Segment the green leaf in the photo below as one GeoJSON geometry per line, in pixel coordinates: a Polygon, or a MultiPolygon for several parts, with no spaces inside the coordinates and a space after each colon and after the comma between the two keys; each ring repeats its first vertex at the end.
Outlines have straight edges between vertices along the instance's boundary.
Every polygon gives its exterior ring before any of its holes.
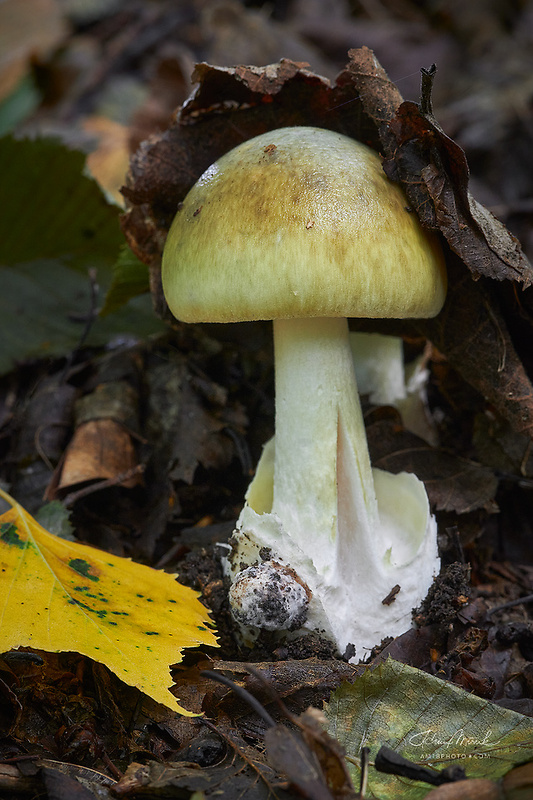
{"type": "MultiPolygon", "coordinates": [[[[0,317],[2,321],[2,337],[0,341],[0,373],[8,371],[17,363],[32,358],[64,355],[77,347],[85,331],[88,317],[98,309],[91,308],[91,285],[88,272],[93,269],[102,297],[111,283],[113,266],[124,243],[119,224],[119,208],[108,201],[95,181],[84,174],[85,154],[70,149],[54,139],[20,140],[7,136],[0,139],[0,203],[3,211],[0,217],[0,317]]],[[[114,337],[123,335],[141,338],[163,330],[165,326],[155,317],[149,296],[136,298],[105,318],[96,320],[86,341],[90,345],[105,345],[114,337]]]]}
{"type": "Polygon", "coordinates": [[[70,515],[68,510],[60,501],[54,500],[42,506],[35,515],[36,522],[52,534],[69,541],[76,541],[73,527],[70,521],[70,515]]]}
{"type": "MultiPolygon", "coordinates": [[[[363,746],[370,747],[372,760],[383,743],[416,763],[437,768],[458,763],[465,768],[467,777],[495,779],[506,773],[511,766],[533,757],[533,720],[467,693],[451,684],[389,658],[385,663],[367,671],[352,684],[344,684],[331,698],[326,711],[329,722],[329,733],[340,741],[349,756],[357,759],[363,746]]],[[[428,785],[381,773],[371,768],[367,793],[370,799],[402,796],[402,800],[422,800],[430,790],[428,785]]],[[[359,777],[356,767],[352,767],[354,784],[358,785],[359,777]]]]}
{"type": "Polygon", "coordinates": [[[26,74],[19,82],[15,88],[0,104],[0,137],[12,130],[19,124],[23,122],[32,112],[36,110],[41,99],[41,96],[31,76],[26,74]]]}
{"type": "MultiPolygon", "coordinates": [[[[2,288],[0,295],[0,318],[2,322],[2,336],[0,340],[0,373],[8,372],[19,362],[32,358],[62,355],[77,347],[85,328],[87,315],[90,311],[91,293],[89,278],[57,260],[31,262],[14,267],[0,269],[2,288]]],[[[164,330],[164,324],[155,317],[151,304],[151,297],[137,297],[118,312],[103,318],[97,317],[86,341],[89,345],[103,346],[115,337],[125,335],[142,338],[164,330]]]]}
{"type": "Polygon", "coordinates": [[[96,182],[83,173],[86,157],[84,153],[70,149],[55,139],[20,140],[7,136],[0,139],[0,205],[2,212],[0,219],[0,264],[9,265],[41,259],[60,258],[69,260],[71,267],[86,272],[87,266],[96,266],[102,261],[110,266],[114,261],[123,240],[119,225],[118,208],[108,202],[96,182]]]}
{"type": "Polygon", "coordinates": [[[100,312],[102,316],[106,316],[120,308],[131,299],[150,291],[148,267],[136,257],[128,247],[124,246],[121,250],[118,258],[113,267],[113,281],[105,299],[104,306],[100,312]]]}

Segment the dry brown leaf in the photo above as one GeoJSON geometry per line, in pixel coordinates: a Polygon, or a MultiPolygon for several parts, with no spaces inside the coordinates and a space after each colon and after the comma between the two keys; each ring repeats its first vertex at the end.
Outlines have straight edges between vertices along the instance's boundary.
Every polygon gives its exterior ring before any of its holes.
{"type": "Polygon", "coordinates": [[[481,275],[498,280],[514,280],[526,287],[533,281],[533,271],[518,242],[505,227],[471,196],[468,190],[469,170],[464,151],[446,135],[430,115],[424,115],[417,103],[405,102],[400,105],[383,134],[382,139],[389,157],[383,166],[388,175],[402,184],[410,201],[424,224],[442,232],[450,247],[461,259],[476,279],[481,275]]]}
{"type": "Polygon", "coordinates": [[[501,312],[496,288],[488,279],[482,279],[474,283],[461,267],[449,262],[450,282],[447,299],[443,310],[435,319],[417,323],[418,330],[433,342],[465,380],[493,404],[499,413],[509,421],[515,431],[533,435],[533,386],[515,349],[507,327],[506,321],[501,312]]]}
{"type": "MultiPolygon", "coordinates": [[[[72,488],[76,484],[97,480],[113,480],[126,473],[132,473],[137,463],[135,451],[130,435],[123,426],[111,419],[99,419],[84,423],[77,428],[65,454],[58,489],[63,490],[72,488]]],[[[141,474],[136,473],[131,476],[119,481],[119,485],[130,488],[142,482],[141,474]]]]}
{"type": "Polygon", "coordinates": [[[377,127],[385,126],[389,123],[403,99],[398,89],[388,77],[385,71],[372,51],[366,47],[349,50],[349,62],[337,79],[337,85],[345,87],[353,92],[355,90],[360,99],[364,111],[377,127]]]}
{"type": "Polygon", "coordinates": [[[205,469],[221,469],[227,466],[235,453],[231,439],[223,434],[228,424],[222,413],[219,417],[209,409],[195,386],[184,359],[176,354],[165,363],[159,364],[147,372],[147,381],[150,388],[150,416],[148,426],[148,435],[151,440],[160,442],[160,456],[165,462],[169,477],[174,481],[192,484],[196,469],[200,463],[205,469]]]}
{"type": "Polygon", "coordinates": [[[124,198],[119,189],[124,183],[129,165],[129,131],[127,127],[105,117],[94,116],[86,118],[83,122],[83,129],[96,137],[97,147],[87,156],[87,167],[104,191],[110,195],[118,205],[124,206],[124,198]]]}

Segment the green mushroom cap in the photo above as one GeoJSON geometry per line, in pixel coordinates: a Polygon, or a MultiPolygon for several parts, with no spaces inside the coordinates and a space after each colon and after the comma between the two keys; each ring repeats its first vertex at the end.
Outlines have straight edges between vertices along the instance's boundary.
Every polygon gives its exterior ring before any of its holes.
{"type": "Polygon", "coordinates": [[[171,226],[163,253],[162,276],[164,293],[172,314],[184,322],[221,322],[308,317],[416,318],[436,316],[443,305],[446,292],[446,275],[442,254],[435,238],[422,229],[401,188],[386,177],[379,155],[367,146],[339,133],[312,127],[292,127],[273,130],[240,144],[208,168],[188,193],[171,226]]]}

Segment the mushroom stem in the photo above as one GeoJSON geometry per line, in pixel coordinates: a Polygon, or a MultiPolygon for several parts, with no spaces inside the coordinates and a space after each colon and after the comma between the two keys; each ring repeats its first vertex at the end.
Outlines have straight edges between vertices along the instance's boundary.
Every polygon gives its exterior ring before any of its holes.
{"type": "Polygon", "coordinates": [[[362,549],[366,547],[372,552],[378,526],[378,511],[363,419],[359,400],[346,318],[312,318],[274,320],[274,333],[276,374],[276,434],[272,512],[278,516],[289,536],[311,559],[315,568],[324,578],[340,571],[354,575],[359,568],[354,562],[354,549],[346,544],[356,536],[362,549]]]}
{"type": "Polygon", "coordinates": [[[386,636],[396,636],[410,627],[412,609],[422,601],[439,567],[435,520],[431,515],[424,485],[411,473],[393,475],[371,467],[348,334],[347,320],[343,318],[282,319],[274,322],[276,373],[276,436],[266,444],[231,541],[232,550],[224,565],[231,580],[230,602],[245,642],[251,643],[260,628],[275,630],[302,628],[325,632],[343,654],[349,644],[355,646],[358,658],[386,636]]]}
{"type": "Polygon", "coordinates": [[[406,388],[403,349],[403,341],[401,337],[374,333],[356,331],[350,333],[349,338],[359,391],[363,395],[367,394],[371,403],[377,405],[395,405],[406,398],[407,394],[406,388]]]}

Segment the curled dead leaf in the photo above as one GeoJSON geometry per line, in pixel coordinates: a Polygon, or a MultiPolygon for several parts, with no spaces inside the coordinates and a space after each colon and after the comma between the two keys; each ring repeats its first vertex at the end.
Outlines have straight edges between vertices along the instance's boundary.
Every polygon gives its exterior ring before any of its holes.
{"type": "MultiPolygon", "coordinates": [[[[75,485],[89,481],[119,478],[123,474],[132,472],[136,464],[135,450],[130,435],[122,426],[110,419],[101,419],[87,422],[78,427],[67,449],[62,467],[58,490],[70,489],[75,485]]],[[[142,482],[142,476],[135,472],[129,477],[119,480],[120,485],[130,489],[142,482]]]]}
{"type": "Polygon", "coordinates": [[[403,102],[381,135],[388,154],[384,167],[389,177],[402,183],[408,197],[423,223],[430,228],[440,230],[451,248],[461,259],[476,279],[481,275],[498,280],[512,280],[522,283],[525,289],[533,281],[533,270],[515,238],[489,211],[476,201],[468,191],[469,169],[465,154],[461,147],[446,135],[432,117],[423,113],[418,105],[412,102],[403,102]]]}

